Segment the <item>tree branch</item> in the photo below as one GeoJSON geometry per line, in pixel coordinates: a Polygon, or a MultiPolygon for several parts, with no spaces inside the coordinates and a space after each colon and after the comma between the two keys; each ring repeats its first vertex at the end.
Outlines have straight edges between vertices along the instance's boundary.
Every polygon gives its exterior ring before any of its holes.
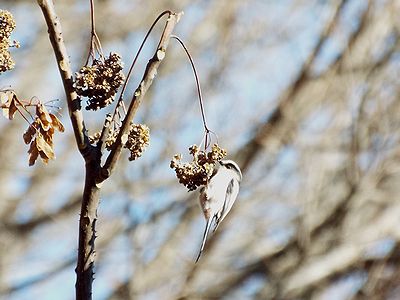
{"type": "Polygon", "coordinates": [[[75,270],[77,275],[76,284],[76,299],[83,300],[92,299],[92,286],[94,271],[94,263],[96,254],[95,247],[97,212],[97,210],[99,203],[100,189],[99,185],[96,184],[95,179],[100,167],[100,155],[97,159],[86,164],[86,171],[85,184],[82,202],[79,224],[79,233],[78,256],[77,266],[75,270]]]}
{"type": "Polygon", "coordinates": [[[56,58],[61,77],[64,85],[71,120],[78,148],[85,159],[86,163],[85,169],[86,173],[84,190],[82,200],[79,225],[79,239],[78,258],[76,270],[77,277],[76,282],[76,299],[92,299],[92,286],[94,271],[94,265],[96,253],[95,249],[97,210],[99,204],[100,184],[110,176],[120,156],[123,146],[122,137],[128,133],[131,122],[142,100],[156,76],[159,65],[164,58],[171,34],[182,13],[170,14],[159,42],[156,52],[147,65],[142,79],[134,94],[114,147],[108,157],[103,168],[101,168],[101,149],[90,145],[84,123],[80,101],[73,87],[73,75],[68,56],[63,40],[61,26],[51,0],[36,0],[43,12],[48,28],[49,36],[56,58]]]}
{"type": "Polygon", "coordinates": [[[68,54],[65,46],[60,22],[54,8],[53,1],[49,0],[36,0],[43,13],[48,29],[49,36],[56,58],[58,67],[63,83],[71,121],[77,145],[79,150],[85,158],[87,155],[89,143],[85,126],[81,110],[81,101],[74,89],[73,84],[73,74],[71,68],[68,54]]]}

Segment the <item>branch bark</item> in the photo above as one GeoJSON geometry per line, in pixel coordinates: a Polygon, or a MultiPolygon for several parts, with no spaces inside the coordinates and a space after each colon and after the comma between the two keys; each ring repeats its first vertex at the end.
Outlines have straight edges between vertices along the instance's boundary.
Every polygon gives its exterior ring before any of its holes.
{"type": "Polygon", "coordinates": [[[77,276],[76,281],[76,299],[92,299],[92,286],[94,271],[93,272],[96,253],[95,248],[97,209],[99,204],[100,188],[95,181],[95,175],[98,174],[100,163],[100,156],[98,161],[93,161],[86,164],[86,171],[85,184],[82,202],[79,225],[79,233],[78,256],[77,266],[75,270],[77,276]]]}
{"type": "Polygon", "coordinates": [[[36,0],[43,13],[48,29],[49,37],[55,54],[58,67],[64,87],[71,121],[77,145],[79,150],[85,158],[89,148],[89,143],[81,109],[81,101],[74,89],[73,84],[73,75],[68,54],[64,42],[61,25],[53,4],[52,0],[36,0]]]}

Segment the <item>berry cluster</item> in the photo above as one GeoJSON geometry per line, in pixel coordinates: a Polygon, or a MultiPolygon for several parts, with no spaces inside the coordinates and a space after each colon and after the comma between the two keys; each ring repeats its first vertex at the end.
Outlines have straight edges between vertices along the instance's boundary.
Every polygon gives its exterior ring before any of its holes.
{"type": "Polygon", "coordinates": [[[109,57],[102,59],[94,59],[91,66],[85,66],[80,69],[79,72],[76,72],[75,87],[77,94],[84,97],[88,97],[88,104],[86,107],[87,110],[97,110],[106,107],[112,103],[119,87],[123,84],[125,77],[122,71],[123,65],[120,54],[114,53],[110,53],[109,57]]]}
{"type": "Polygon", "coordinates": [[[110,131],[108,136],[105,142],[105,146],[108,151],[111,151],[112,147],[114,144],[116,140],[120,130],[121,129],[117,128],[110,131]]]}
{"type": "Polygon", "coordinates": [[[96,131],[93,135],[89,135],[88,137],[89,139],[89,143],[91,144],[95,144],[99,141],[101,134],[101,133],[99,130],[97,133],[96,131]]]}
{"type": "Polygon", "coordinates": [[[11,56],[9,51],[9,47],[19,47],[18,42],[14,41],[11,43],[9,39],[16,25],[15,21],[11,13],[5,10],[0,10],[0,73],[13,69],[15,65],[15,63],[11,56]]]}
{"type": "Polygon", "coordinates": [[[193,161],[185,163],[181,162],[182,156],[181,154],[176,154],[171,161],[170,167],[174,169],[178,178],[180,183],[186,186],[190,191],[195,190],[202,185],[206,185],[208,181],[211,177],[213,173],[216,163],[225,157],[227,154],[226,150],[219,147],[218,144],[214,144],[210,152],[208,152],[199,149],[198,145],[193,145],[189,147],[189,152],[193,157],[193,161]]]}
{"type": "MultiPolygon", "coordinates": [[[[150,137],[150,132],[149,127],[143,124],[135,124],[131,123],[130,128],[128,134],[122,136],[121,141],[124,147],[130,151],[130,155],[129,160],[132,161],[142,156],[143,153],[149,145],[150,137]]],[[[106,149],[110,151],[116,140],[119,133],[119,127],[110,131],[108,136],[105,141],[105,145],[106,149]]],[[[91,144],[95,144],[100,138],[101,132],[97,132],[92,135],[88,137],[91,144]]]]}
{"type": "MultiPolygon", "coordinates": [[[[119,129],[115,129],[117,130],[111,130],[106,140],[105,141],[105,148],[109,151],[111,151],[112,146],[115,142],[118,134],[119,133],[119,129]]],[[[91,144],[96,144],[100,139],[101,135],[101,131],[98,131],[88,137],[91,144]]]]}
{"type": "Polygon", "coordinates": [[[130,129],[127,140],[124,146],[126,148],[130,151],[130,155],[129,160],[132,161],[142,156],[142,155],[145,150],[149,145],[150,137],[150,132],[149,127],[143,124],[133,124],[132,122],[130,129]]]}

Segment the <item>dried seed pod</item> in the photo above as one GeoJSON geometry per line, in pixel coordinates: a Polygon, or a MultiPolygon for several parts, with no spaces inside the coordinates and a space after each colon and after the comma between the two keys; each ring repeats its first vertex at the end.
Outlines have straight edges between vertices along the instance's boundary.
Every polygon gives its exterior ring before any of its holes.
{"type": "Polygon", "coordinates": [[[19,47],[19,43],[15,41],[11,43],[9,40],[9,38],[16,25],[15,21],[11,13],[5,10],[0,10],[0,73],[13,69],[15,65],[15,63],[11,56],[9,51],[9,47],[19,47]]]}
{"type": "Polygon", "coordinates": [[[3,48],[0,44],[0,73],[5,72],[14,68],[15,64],[14,60],[12,58],[8,49],[7,48],[3,48]]]}
{"type": "Polygon", "coordinates": [[[113,102],[118,89],[124,81],[125,77],[122,71],[123,65],[120,54],[114,53],[110,53],[109,57],[103,60],[101,59],[94,59],[91,66],[85,66],[80,69],[80,71],[75,74],[75,89],[78,95],[85,97],[88,97],[88,104],[86,107],[87,110],[97,110],[105,107],[109,105],[113,102]]]}
{"type": "MultiPolygon", "coordinates": [[[[142,124],[135,124],[131,123],[130,127],[129,132],[121,137],[121,142],[124,148],[128,149],[130,152],[129,161],[135,160],[140,157],[146,149],[149,144],[150,138],[150,130],[146,125],[142,124]]],[[[105,141],[105,146],[108,151],[111,151],[114,144],[115,143],[120,130],[120,128],[116,127],[111,129],[110,130],[108,136],[105,141]]],[[[99,140],[100,136],[100,132],[98,132],[89,137],[90,143],[94,144],[99,140]]]]}
{"type": "Polygon", "coordinates": [[[206,152],[199,149],[198,145],[193,145],[189,147],[189,153],[193,156],[193,160],[190,162],[181,162],[182,158],[182,154],[176,154],[171,161],[170,167],[174,169],[178,178],[180,183],[186,186],[190,190],[196,190],[199,186],[207,184],[213,173],[216,164],[227,155],[227,151],[219,147],[218,144],[214,144],[210,152],[206,152]]]}
{"type": "Polygon", "coordinates": [[[100,138],[101,134],[101,132],[99,131],[97,133],[96,131],[93,135],[89,135],[89,137],[88,135],[89,141],[90,144],[94,144],[98,142],[100,138]]]}
{"type": "Polygon", "coordinates": [[[117,128],[115,129],[110,131],[109,134],[109,135],[105,142],[105,146],[108,151],[111,151],[114,144],[116,140],[120,130],[121,129],[117,128]]]}
{"type": "Polygon", "coordinates": [[[56,130],[60,132],[64,132],[64,127],[59,119],[53,114],[48,112],[45,106],[40,103],[36,105],[36,114],[34,122],[31,123],[28,128],[23,135],[24,143],[29,144],[30,142],[30,148],[28,152],[30,156],[29,159],[29,166],[33,165],[39,156],[40,156],[45,164],[51,159],[55,159],[53,137],[56,130]]]}
{"type": "Polygon", "coordinates": [[[129,161],[135,160],[140,157],[141,157],[146,148],[149,146],[150,136],[150,132],[149,127],[143,124],[131,124],[130,130],[124,148],[129,149],[130,153],[129,161]]]}
{"type": "Polygon", "coordinates": [[[12,14],[9,11],[5,10],[0,10],[0,41],[3,41],[7,39],[11,36],[12,31],[15,29],[16,25],[15,21],[12,14]]]}
{"type": "MultiPolygon", "coordinates": [[[[116,138],[119,132],[119,129],[117,129],[109,132],[109,135],[105,141],[105,146],[108,151],[110,151],[112,147],[112,146],[116,140],[116,138]]],[[[88,136],[90,144],[96,144],[100,139],[101,135],[101,131],[98,131],[93,134],[88,136]]]]}

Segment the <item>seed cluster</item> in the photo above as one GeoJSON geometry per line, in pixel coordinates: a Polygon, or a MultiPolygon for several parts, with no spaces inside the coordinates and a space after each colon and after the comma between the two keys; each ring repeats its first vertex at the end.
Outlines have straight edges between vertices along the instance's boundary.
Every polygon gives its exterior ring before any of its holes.
{"type": "Polygon", "coordinates": [[[9,51],[9,47],[19,47],[19,45],[16,41],[10,42],[9,38],[16,25],[15,21],[12,15],[9,11],[4,10],[0,10],[0,73],[13,69],[15,65],[15,63],[11,56],[9,51]]]}
{"type": "MultiPolygon", "coordinates": [[[[105,141],[105,148],[109,151],[111,151],[112,147],[116,140],[117,136],[119,132],[119,129],[115,130],[111,130],[106,140],[105,141]]],[[[90,144],[96,144],[100,139],[101,135],[101,131],[98,131],[88,137],[89,139],[90,144]]]]}
{"type": "Polygon", "coordinates": [[[120,130],[118,127],[117,129],[111,130],[109,133],[108,137],[105,142],[105,146],[108,151],[111,151],[112,147],[114,144],[116,140],[120,130]]]}
{"type": "Polygon", "coordinates": [[[16,24],[14,19],[12,15],[9,11],[5,10],[0,10],[0,40],[8,39],[15,28],[16,24]]]}
{"type": "MultiPolygon", "coordinates": [[[[121,141],[124,147],[130,151],[130,155],[129,160],[132,161],[142,156],[144,152],[149,145],[150,137],[150,131],[149,127],[143,124],[135,124],[131,123],[129,133],[121,137],[121,141]]],[[[119,128],[110,131],[108,136],[105,141],[105,145],[106,149],[110,151],[115,142],[120,130],[119,128]]],[[[97,132],[92,135],[88,137],[91,144],[95,144],[100,138],[101,132],[97,132]]]]}
{"type": "Polygon", "coordinates": [[[89,141],[90,144],[94,144],[98,142],[100,138],[101,134],[101,133],[99,130],[97,133],[96,131],[93,135],[89,135],[88,137],[89,141]]]}
{"type": "Polygon", "coordinates": [[[145,150],[149,145],[150,137],[150,132],[149,127],[143,124],[131,124],[131,125],[127,140],[124,146],[126,148],[130,151],[130,155],[129,160],[132,161],[142,156],[142,155],[145,150]]]}
{"type": "Polygon", "coordinates": [[[113,102],[118,89],[124,81],[125,77],[122,71],[123,65],[120,55],[112,52],[106,59],[94,59],[91,66],[83,66],[75,75],[75,87],[77,94],[84,97],[88,97],[88,102],[86,108],[88,110],[97,110],[105,107],[109,105],[113,102]]]}
{"type": "Polygon", "coordinates": [[[190,162],[181,162],[182,158],[182,154],[176,154],[171,161],[170,167],[174,169],[179,182],[187,187],[189,191],[195,190],[202,185],[206,185],[208,181],[211,177],[215,168],[216,164],[227,155],[226,151],[218,146],[218,144],[213,144],[211,151],[207,152],[199,149],[198,145],[193,145],[189,147],[189,153],[193,156],[193,160],[190,162]]]}

